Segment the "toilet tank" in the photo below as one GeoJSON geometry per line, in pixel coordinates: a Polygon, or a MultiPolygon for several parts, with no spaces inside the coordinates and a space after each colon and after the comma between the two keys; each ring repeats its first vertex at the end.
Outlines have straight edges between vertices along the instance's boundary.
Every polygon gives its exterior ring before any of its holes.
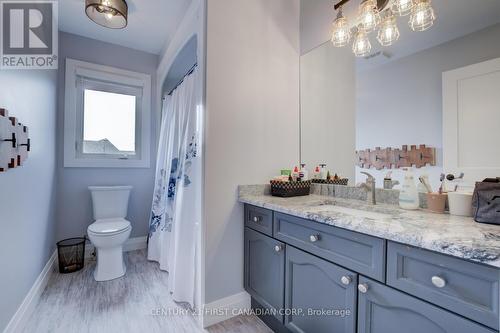
{"type": "Polygon", "coordinates": [[[90,186],[89,189],[91,193],[93,208],[93,212],[94,220],[113,218],[125,218],[127,214],[129,196],[133,186],[90,186]]]}

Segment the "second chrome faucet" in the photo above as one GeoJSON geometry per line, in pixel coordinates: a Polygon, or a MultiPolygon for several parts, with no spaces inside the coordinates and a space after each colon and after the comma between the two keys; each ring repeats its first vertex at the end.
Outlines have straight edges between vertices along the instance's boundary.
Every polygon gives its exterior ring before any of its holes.
{"type": "Polygon", "coordinates": [[[365,189],[367,192],[367,202],[372,205],[376,205],[376,181],[374,177],[370,174],[366,172],[360,172],[368,177],[365,183],[362,183],[358,185],[361,188],[365,189]]]}

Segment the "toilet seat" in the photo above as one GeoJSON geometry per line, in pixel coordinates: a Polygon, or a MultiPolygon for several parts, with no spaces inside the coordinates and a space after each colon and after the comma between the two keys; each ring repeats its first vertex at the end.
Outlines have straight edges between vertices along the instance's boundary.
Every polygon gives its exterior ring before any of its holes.
{"type": "Polygon", "coordinates": [[[131,229],[131,225],[129,221],[125,219],[121,218],[112,218],[106,219],[97,220],[88,227],[88,233],[97,236],[111,236],[119,234],[126,232],[131,229]]]}

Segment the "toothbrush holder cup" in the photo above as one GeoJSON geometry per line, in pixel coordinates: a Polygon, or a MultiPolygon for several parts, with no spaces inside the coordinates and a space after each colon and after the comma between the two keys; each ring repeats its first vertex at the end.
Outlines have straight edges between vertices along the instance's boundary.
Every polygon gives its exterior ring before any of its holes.
{"type": "Polygon", "coordinates": [[[428,210],[434,213],[442,214],[445,212],[446,202],[447,198],[448,198],[447,194],[443,193],[428,193],[426,194],[427,198],[427,206],[428,210]]]}

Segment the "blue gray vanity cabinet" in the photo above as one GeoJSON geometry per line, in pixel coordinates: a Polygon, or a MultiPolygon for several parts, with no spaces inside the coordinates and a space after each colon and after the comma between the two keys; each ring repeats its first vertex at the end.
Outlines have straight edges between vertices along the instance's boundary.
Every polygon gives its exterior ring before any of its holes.
{"type": "Polygon", "coordinates": [[[358,333],[461,333],[493,333],[494,331],[447,311],[374,281],[360,276],[359,283],[365,293],[359,291],[358,312],[358,333]]]}
{"type": "Polygon", "coordinates": [[[329,333],[333,332],[346,333],[354,333],[356,328],[357,274],[295,248],[287,245],[286,254],[285,308],[290,309],[285,316],[285,326],[293,332],[302,333],[310,332],[319,333],[329,333]],[[326,310],[342,310],[342,313],[328,313],[312,312],[311,310],[317,311],[326,310]]]}
{"type": "Polygon", "coordinates": [[[277,332],[331,333],[498,333],[499,322],[500,270],[495,268],[431,251],[413,247],[266,209],[246,205],[245,210],[245,256],[244,285],[252,297],[252,306],[270,310],[275,316],[258,316],[277,332]],[[351,310],[350,316],[335,316],[336,312],[317,315],[322,310],[351,310]]]}
{"type": "Polygon", "coordinates": [[[493,268],[469,262],[437,253],[388,241],[387,278],[387,284],[471,319],[498,330],[499,324],[499,288],[500,272],[493,268]]]}
{"type": "Polygon", "coordinates": [[[284,293],[285,289],[284,283],[285,281],[285,245],[278,241],[265,235],[245,227],[244,244],[245,259],[244,262],[244,285],[247,292],[264,307],[274,313],[276,318],[283,324],[284,293]]]}
{"type": "Polygon", "coordinates": [[[273,229],[273,211],[262,208],[249,205],[245,205],[245,226],[251,228],[272,237],[273,229]]]}
{"type": "Polygon", "coordinates": [[[274,237],[284,242],[326,259],[335,263],[362,274],[385,283],[385,240],[378,238],[354,232],[300,218],[276,212],[274,215],[274,237]]]}

